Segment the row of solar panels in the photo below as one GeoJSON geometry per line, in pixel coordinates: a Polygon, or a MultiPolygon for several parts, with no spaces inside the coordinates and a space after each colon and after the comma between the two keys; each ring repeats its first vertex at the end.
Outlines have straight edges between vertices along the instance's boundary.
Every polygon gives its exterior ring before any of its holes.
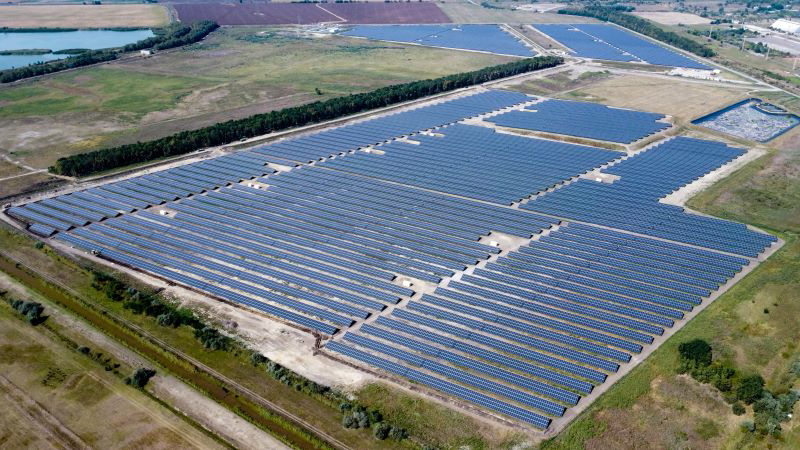
{"type": "Polygon", "coordinates": [[[267,159],[252,152],[239,152],[121,181],[27,204],[19,207],[10,208],[9,213],[14,216],[39,225],[30,231],[45,236],[49,236],[56,232],[117,216],[122,213],[126,213],[209,190],[230,183],[276,172],[267,166],[267,159]]]}
{"type": "Polygon", "coordinates": [[[695,60],[640,37],[628,31],[609,24],[536,24],[534,27],[572,50],[576,56],[597,59],[601,59],[630,62],[635,61],[643,61],[649,64],[700,69],[710,69],[710,67],[695,60]]]}
{"type": "Polygon", "coordinates": [[[580,180],[526,204],[521,207],[562,217],[624,229],[644,234],[752,257],[756,256],[777,239],[773,236],[752,231],[743,224],[687,213],[681,207],[659,203],[659,199],[692,182],[742,154],[743,150],[731,147],[721,143],[691,138],[678,137],[660,144],[607,169],[607,173],[619,175],[620,179],[611,184],[580,180]]]}
{"type": "Polygon", "coordinates": [[[252,151],[271,157],[277,157],[304,163],[316,161],[372,145],[388,141],[393,138],[408,135],[483,114],[531,101],[531,97],[521,93],[508,91],[490,90],[438,103],[348,125],[297,138],[293,138],[258,148],[252,151]]]}
{"type": "Polygon", "coordinates": [[[623,143],[630,143],[669,128],[671,124],[659,121],[664,119],[664,115],[615,108],[593,103],[557,100],[547,100],[528,107],[523,111],[511,111],[486,119],[501,126],[560,134],[623,143]]]}
{"type": "Polygon", "coordinates": [[[514,105],[532,100],[527,95],[508,91],[491,90],[465,96],[412,110],[378,118],[251,150],[222,156],[73,193],[9,209],[9,214],[36,226],[30,230],[44,236],[111,217],[213,189],[243,180],[274,173],[266,164],[270,162],[291,166],[300,162],[317,160],[343,151],[351,151],[358,148],[514,105]]]}
{"type": "Polygon", "coordinates": [[[702,288],[703,279],[735,275],[749,260],[587,225],[569,224],[475,272],[408,303],[407,307],[397,310],[325,346],[328,350],[441,390],[440,385],[460,387],[449,391],[452,395],[543,428],[595,387],[648,344],[711,292],[702,288]],[[516,408],[522,408],[536,416],[521,416],[516,408]],[[425,373],[423,382],[408,373],[425,373]],[[483,402],[486,396],[500,403],[483,402]]]}
{"type": "Polygon", "coordinates": [[[325,166],[343,171],[501,204],[510,204],[548,188],[564,180],[588,171],[621,156],[620,153],[592,147],[498,133],[490,128],[457,124],[436,131],[443,137],[418,136],[414,138],[419,144],[396,142],[381,146],[382,153],[359,153],[327,161],[325,166]]]}

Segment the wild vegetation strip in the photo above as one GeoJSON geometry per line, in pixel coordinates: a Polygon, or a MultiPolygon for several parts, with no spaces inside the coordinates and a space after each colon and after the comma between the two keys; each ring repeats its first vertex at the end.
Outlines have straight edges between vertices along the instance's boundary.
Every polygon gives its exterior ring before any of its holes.
{"type": "Polygon", "coordinates": [[[4,412],[0,414],[0,425],[4,446],[14,448],[32,447],[105,448],[111,445],[126,447],[144,445],[173,447],[194,446],[217,448],[218,442],[175,411],[160,403],[146,391],[125,387],[122,378],[136,369],[86,336],[66,325],[60,312],[46,305],[42,322],[33,327],[16,316],[6,301],[43,300],[2,274],[0,278],[0,288],[9,290],[0,294],[0,365],[3,373],[0,394],[6,400],[4,412]]]}
{"type": "Polygon", "coordinates": [[[226,122],[197,130],[182,132],[162,139],[100,150],[59,159],[50,169],[53,173],[72,176],[82,176],[161,158],[179,155],[203,148],[226,144],[242,138],[248,138],[276,131],[323,121],[456,89],[528,72],[556,66],[563,63],[563,58],[549,56],[526,59],[469,72],[381,88],[371,92],[353,95],[257,115],[244,119],[226,122]]]}
{"type": "Polygon", "coordinates": [[[79,299],[43,278],[33,270],[15,261],[9,259],[4,255],[0,255],[0,268],[27,286],[44,295],[87,320],[94,326],[190,384],[196,387],[222,404],[295,447],[304,449],[329,448],[323,441],[305,431],[302,427],[254,402],[246,393],[240,392],[191,361],[187,360],[185,356],[167,348],[153,338],[142,334],[142,330],[133,328],[123,320],[103,309],[79,299]]]}

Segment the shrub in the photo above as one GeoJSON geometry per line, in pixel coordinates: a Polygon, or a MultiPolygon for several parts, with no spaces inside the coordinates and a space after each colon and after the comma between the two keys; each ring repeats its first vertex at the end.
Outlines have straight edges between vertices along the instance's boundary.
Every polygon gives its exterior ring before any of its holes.
{"type": "Polygon", "coordinates": [[[741,379],[740,383],[736,390],[737,398],[747,404],[751,404],[760,398],[761,398],[764,393],[764,379],[759,375],[753,375],[741,379]]]}
{"type": "Polygon", "coordinates": [[[696,367],[704,367],[710,365],[712,361],[712,347],[705,341],[700,339],[696,339],[691,341],[680,344],[678,348],[681,360],[692,362],[696,367]]]}
{"type": "Polygon", "coordinates": [[[133,375],[125,380],[127,384],[140,389],[143,388],[156,373],[155,370],[143,368],[140,368],[135,371],[133,375]]]}
{"type": "Polygon", "coordinates": [[[212,327],[207,326],[203,328],[195,330],[195,337],[202,343],[205,348],[213,350],[228,350],[232,344],[232,339],[226,336],[222,335],[219,331],[212,327]]]}
{"type": "Polygon", "coordinates": [[[735,415],[739,416],[744,414],[746,411],[745,407],[739,402],[735,402],[732,407],[732,411],[735,415]]]}
{"type": "Polygon", "coordinates": [[[378,422],[373,427],[373,434],[376,439],[380,440],[384,440],[388,437],[390,432],[392,428],[391,426],[384,422],[378,422]]]}
{"type": "Polygon", "coordinates": [[[253,352],[250,356],[250,360],[251,364],[255,366],[259,366],[267,362],[267,358],[263,355],[257,352],[253,352]]]}
{"type": "Polygon", "coordinates": [[[392,427],[392,428],[389,434],[389,437],[395,440],[402,440],[407,438],[408,437],[408,433],[405,429],[396,427],[392,427]]]}

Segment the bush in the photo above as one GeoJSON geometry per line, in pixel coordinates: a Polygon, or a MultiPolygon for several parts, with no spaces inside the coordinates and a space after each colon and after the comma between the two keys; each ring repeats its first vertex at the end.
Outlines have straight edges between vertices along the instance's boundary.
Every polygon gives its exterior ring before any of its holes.
{"type": "Polygon", "coordinates": [[[746,404],[751,404],[762,397],[764,393],[764,379],[759,375],[754,375],[742,378],[736,390],[737,397],[746,404]]]}
{"type": "Polygon", "coordinates": [[[133,375],[125,380],[127,384],[140,389],[143,388],[156,373],[156,371],[154,370],[144,368],[140,368],[135,371],[133,375]]]}
{"type": "Polygon", "coordinates": [[[704,367],[710,365],[712,361],[712,347],[705,341],[700,339],[696,339],[691,341],[680,344],[678,348],[681,360],[692,362],[696,367],[704,367]]]}
{"type": "Polygon", "coordinates": [[[213,350],[222,350],[226,351],[232,346],[232,339],[226,336],[222,335],[219,331],[212,327],[207,326],[203,328],[195,330],[195,337],[202,343],[205,348],[213,350]]]}
{"type": "Polygon", "coordinates": [[[250,356],[250,360],[251,364],[255,366],[259,366],[267,362],[267,358],[263,355],[257,352],[253,352],[250,356]]]}
{"type": "Polygon", "coordinates": [[[746,411],[745,407],[739,402],[735,402],[732,407],[732,411],[735,415],[739,416],[744,414],[746,411]]]}
{"type": "Polygon", "coordinates": [[[747,432],[751,432],[755,431],[755,425],[753,421],[746,420],[741,423],[741,427],[742,431],[747,432]]]}
{"type": "Polygon", "coordinates": [[[384,422],[378,422],[373,427],[373,434],[376,439],[380,440],[384,440],[388,437],[390,432],[392,428],[391,426],[384,422]]]}
{"type": "MultiPolygon", "coordinates": [[[[47,318],[41,315],[44,311],[44,307],[38,302],[28,302],[18,299],[5,298],[7,302],[16,312],[25,317],[30,324],[34,326],[43,322],[47,318]]],[[[6,293],[2,292],[0,296],[5,297],[6,293]]]]}
{"type": "Polygon", "coordinates": [[[389,434],[389,437],[395,440],[402,440],[407,438],[408,437],[408,433],[405,429],[396,427],[392,427],[392,428],[389,434]]]}

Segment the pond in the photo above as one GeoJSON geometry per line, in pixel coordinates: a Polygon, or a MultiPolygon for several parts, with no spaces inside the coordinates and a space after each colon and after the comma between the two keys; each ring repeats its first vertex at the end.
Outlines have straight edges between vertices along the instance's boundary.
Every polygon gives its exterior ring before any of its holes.
{"type": "Polygon", "coordinates": [[[766,142],[779,136],[800,124],[800,118],[772,104],[764,103],[761,99],[749,98],[697,119],[691,123],[739,137],[760,142],[766,142]]]}
{"type": "MultiPolygon", "coordinates": [[[[104,30],[86,30],[55,32],[22,32],[0,33],[0,51],[31,49],[46,49],[52,51],[56,51],[68,49],[98,49],[118,47],[154,36],[152,30],[146,29],[144,30],[118,31],[104,30]]],[[[20,67],[37,62],[54,60],[68,57],[69,55],[61,54],[46,53],[31,55],[0,55],[0,70],[16,67],[20,67]]]]}

